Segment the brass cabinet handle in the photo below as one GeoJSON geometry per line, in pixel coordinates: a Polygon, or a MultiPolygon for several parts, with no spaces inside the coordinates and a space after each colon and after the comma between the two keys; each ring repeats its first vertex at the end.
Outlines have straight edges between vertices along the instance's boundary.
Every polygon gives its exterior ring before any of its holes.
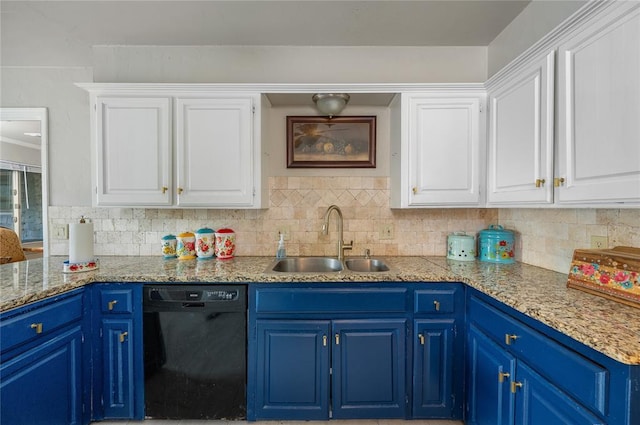
{"type": "Polygon", "coordinates": [[[503,383],[505,380],[505,379],[510,377],[510,373],[506,372],[499,372],[498,377],[498,379],[499,383],[503,383]]]}
{"type": "Polygon", "coordinates": [[[515,394],[517,390],[517,388],[522,388],[523,386],[523,382],[511,381],[511,392],[515,394]]]}
{"type": "Polygon", "coordinates": [[[417,194],[418,190],[417,191],[417,187],[413,187],[412,190],[413,194],[417,194]]]}
{"type": "Polygon", "coordinates": [[[183,190],[184,189],[179,187],[178,190],[178,194],[182,194],[183,190]]]}
{"type": "Polygon", "coordinates": [[[162,189],[162,194],[165,194],[167,192],[168,188],[169,187],[163,186],[162,189]]]}
{"type": "Polygon", "coordinates": [[[421,345],[424,345],[425,343],[425,338],[423,334],[418,334],[418,337],[421,345]]]}
{"type": "Polygon", "coordinates": [[[116,304],[117,304],[117,300],[113,300],[108,302],[108,309],[109,311],[113,310],[116,304]]]}
{"type": "Polygon", "coordinates": [[[535,187],[538,188],[539,188],[545,184],[545,179],[536,179],[535,182],[535,187]]]}
{"type": "Polygon", "coordinates": [[[119,339],[120,343],[124,343],[125,342],[125,338],[128,336],[128,332],[124,332],[119,335],[119,339]]]}
{"type": "Polygon", "coordinates": [[[35,329],[36,334],[41,334],[43,330],[43,324],[41,323],[32,323],[30,326],[31,329],[35,329]]]}
{"type": "Polygon", "coordinates": [[[505,344],[508,345],[509,345],[518,338],[518,336],[514,334],[505,334],[505,344]]]}
{"type": "Polygon", "coordinates": [[[335,344],[338,345],[339,343],[339,335],[337,332],[335,335],[335,344]]]}
{"type": "Polygon", "coordinates": [[[563,177],[559,177],[561,178],[554,178],[554,187],[559,187],[565,182],[565,178],[563,177]]]}
{"type": "Polygon", "coordinates": [[[436,300],[435,299],[433,303],[436,311],[440,311],[440,302],[436,300]]]}
{"type": "Polygon", "coordinates": [[[322,339],[323,343],[323,347],[324,345],[326,348],[327,344],[327,336],[325,335],[323,335],[322,339]]]}

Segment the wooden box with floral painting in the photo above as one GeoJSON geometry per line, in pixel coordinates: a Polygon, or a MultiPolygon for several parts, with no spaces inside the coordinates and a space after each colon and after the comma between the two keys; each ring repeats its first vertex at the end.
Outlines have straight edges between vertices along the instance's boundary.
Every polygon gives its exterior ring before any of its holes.
{"type": "Polygon", "coordinates": [[[569,273],[567,286],[611,299],[626,304],[640,308],[640,248],[618,246],[612,249],[597,250],[593,249],[576,249],[574,253],[569,273]]]}

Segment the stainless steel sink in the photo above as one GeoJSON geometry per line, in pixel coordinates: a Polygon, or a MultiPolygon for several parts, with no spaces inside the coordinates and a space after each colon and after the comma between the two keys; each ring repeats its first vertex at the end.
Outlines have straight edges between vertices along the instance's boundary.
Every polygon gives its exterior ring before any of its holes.
{"type": "Polygon", "coordinates": [[[342,262],[336,258],[324,257],[288,257],[277,261],[271,270],[275,272],[286,272],[293,273],[298,272],[302,273],[309,272],[321,273],[334,272],[339,272],[343,270],[342,262]]]}
{"type": "Polygon", "coordinates": [[[345,262],[347,268],[352,271],[359,272],[383,272],[391,270],[383,261],[379,259],[363,258],[355,258],[353,259],[347,259],[345,262]]]}

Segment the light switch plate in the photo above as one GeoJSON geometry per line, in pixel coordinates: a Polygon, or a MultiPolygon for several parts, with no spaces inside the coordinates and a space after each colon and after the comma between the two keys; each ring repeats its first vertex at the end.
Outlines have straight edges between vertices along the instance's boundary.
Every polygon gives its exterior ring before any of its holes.
{"type": "Polygon", "coordinates": [[[591,248],[594,249],[607,249],[608,247],[608,238],[605,236],[591,236],[591,248]]]}

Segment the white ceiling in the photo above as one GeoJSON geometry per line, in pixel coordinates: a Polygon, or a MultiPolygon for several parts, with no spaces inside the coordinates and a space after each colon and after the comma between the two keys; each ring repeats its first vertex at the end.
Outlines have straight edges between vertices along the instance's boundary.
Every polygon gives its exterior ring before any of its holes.
{"type": "Polygon", "coordinates": [[[65,55],[62,49],[90,50],[93,45],[252,45],[325,46],[486,46],[527,6],[529,0],[466,1],[456,0],[434,1],[416,0],[412,1],[388,0],[383,1],[303,0],[276,1],[270,0],[246,1],[181,0],[163,1],[54,1],[1,0],[0,5],[0,34],[4,59],[17,57],[16,53],[28,47],[34,56],[41,53],[65,55]]]}
{"type": "Polygon", "coordinates": [[[9,143],[34,149],[40,149],[41,141],[41,137],[35,136],[25,135],[25,133],[39,133],[41,129],[41,123],[38,121],[0,121],[0,142],[9,143]]]}

